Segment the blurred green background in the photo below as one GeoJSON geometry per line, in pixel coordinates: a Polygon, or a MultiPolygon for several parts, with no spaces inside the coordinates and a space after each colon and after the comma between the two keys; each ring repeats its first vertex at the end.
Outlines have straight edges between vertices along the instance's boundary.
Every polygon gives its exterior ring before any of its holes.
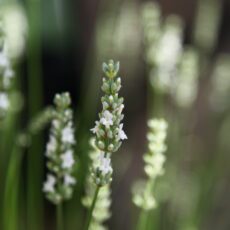
{"type": "Polygon", "coordinates": [[[76,154],[79,159],[79,167],[76,175],[78,182],[73,199],[65,204],[65,230],[81,229],[85,219],[85,210],[80,203],[84,190],[84,178],[87,166],[88,141],[91,135],[89,129],[93,127],[100,105],[100,87],[102,80],[101,62],[111,59],[120,60],[123,86],[121,92],[125,100],[125,111],[124,128],[129,138],[118,153],[113,157],[114,175],[112,186],[112,217],[108,222],[108,228],[112,230],[121,229],[127,230],[135,229],[136,221],[139,211],[132,203],[131,189],[133,184],[139,177],[144,177],[142,156],[146,149],[146,121],[151,115],[164,117],[169,123],[168,149],[166,155],[165,175],[158,181],[155,193],[160,206],[150,214],[148,230],[230,230],[230,166],[230,52],[230,2],[226,0],[171,0],[152,1],[160,4],[162,25],[170,14],[179,15],[183,22],[183,32],[182,45],[195,48],[198,56],[198,73],[196,98],[189,108],[182,108],[175,103],[171,94],[161,94],[150,84],[150,65],[146,57],[147,50],[142,15],[143,4],[147,1],[135,0],[65,0],[53,0],[49,1],[37,0],[0,0],[0,14],[5,24],[6,34],[9,34],[9,51],[13,61],[16,74],[14,89],[20,94],[15,103],[21,98],[22,108],[11,112],[0,129],[0,185],[1,223],[7,222],[6,227],[0,226],[0,229],[13,230],[30,230],[55,229],[55,207],[43,198],[42,185],[46,173],[44,152],[47,139],[47,130],[33,137],[30,149],[15,147],[17,135],[23,131],[33,116],[46,106],[51,104],[55,93],[69,91],[72,97],[75,113],[77,145],[76,154]],[[11,185],[7,185],[5,178],[11,164],[13,174],[9,176],[11,185]]]}

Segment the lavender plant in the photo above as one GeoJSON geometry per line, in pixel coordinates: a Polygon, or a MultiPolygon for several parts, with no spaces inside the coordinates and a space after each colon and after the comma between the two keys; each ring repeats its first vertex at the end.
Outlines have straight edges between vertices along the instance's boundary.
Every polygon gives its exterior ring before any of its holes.
{"type": "Polygon", "coordinates": [[[57,205],[57,224],[59,229],[63,229],[62,216],[62,202],[71,198],[73,190],[73,186],[75,185],[76,181],[73,175],[74,168],[75,162],[74,156],[73,147],[75,143],[74,135],[73,122],[73,113],[70,108],[71,102],[70,96],[67,92],[62,94],[56,94],[54,101],[56,108],[53,112],[53,117],[52,126],[50,131],[50,135],[45,154],[48,159],[47,168],[48,166],[49,171],[46,182],[44,183],[43,190],[45,192],[46,196],[52,203],[57,205]]]}
{"type": "Polygon", "coordinates": [[[50,122],[53,118],[54,108],[50,107],[47,107],[35,117],[31,121],[28,125],[24,132],[19,133],[13,146],[13,150],[9,160],[8,167],[6,171],[6,180],[5,184],[3,210],[4,210],[3,219],[3,223],[4,229],[18,229],[18,221],[17,217],[18,213],[19,193],[18,195],[20,177],[21,173],[20,172],[24,155],[24,150],[30,147],[32,143],[32,136],[36,135],[42,131],[50,122]],[[9,213],[13,214],[9,218],[9,213]]]}
{"type": "Polygon", "coordinates": [[[100,188],[109,184],[112,180],[112,174],[113,170],[111,164],[111,154],[117,152],[120,147],[123,140],[128,139],[123,129],[123,124],[120,122],[123,120],[124,116],[122,112],[124,108],[123,99],[118,94],[121,88],[121,79],[118,75],[119,67],[119,62],[115,63],[112,59],[107,63],[103,63],[102,68],[105,75],[101,89],[106,94],[101,98],[102,106],[103,106],[102,110],[99,114],[99,120],[95,122],[95,127],[91,130],[95,135],[95,146],[100,150],[100,156],[97,160],[93,166],[92,173],[92,178],[96,187],[89,213],[85,229],[89,229],[93,211],[98,197],[100,188]]]}
{"type": "Polygon", "coordinates": [[[167,127],[168,126],[165,120],[161,119],[153,119],[148,122],[149,131],[147,135],[148,143],[148,149],[147,153],[145,153],[143,157],[145,164],[144,170],[146,175],[147,175],[147,179],[141,186],[135,185],[133,191],[133,203],[141,209],[140,220],[139,219],[138,229],[142,230],[146,229],[146,213],[153,209],[157,207],[156,199],[153,193],[154,186],[155,188],[156,179],[164,173],[163,165],[165,161],[165,157],[164,152],[166,151],[166,147],[165,143],[167,127]]]}

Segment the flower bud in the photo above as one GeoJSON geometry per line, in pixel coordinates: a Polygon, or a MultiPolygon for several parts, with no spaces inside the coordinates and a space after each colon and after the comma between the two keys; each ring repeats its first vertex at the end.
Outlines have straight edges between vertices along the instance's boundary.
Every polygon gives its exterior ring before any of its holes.
{"type": "Polygon", "coordinates": [[[98,141],[97,144],[99,148],[100,149],[104,149],[105,148],[105,144],[101,141],[98,141]]]}

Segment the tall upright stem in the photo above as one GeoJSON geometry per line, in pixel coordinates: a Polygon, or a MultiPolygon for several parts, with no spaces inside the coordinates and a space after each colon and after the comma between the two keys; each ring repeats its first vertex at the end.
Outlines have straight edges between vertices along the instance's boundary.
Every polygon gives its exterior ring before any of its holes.
{"type": "Polygon", "coordinates": [[[18,230],[20,221],[19,220],[19,194],[20,176],[20,172],[22,161],[23,151],[21,147],[14,145],[13,147],[13,151],[10,157],[9,166],[7,170],[6,176],[6,180],[4,188],[4,192],[3,213],[3,229],[6,230],[18,230]]]}
{"type": "Polygon", "coordinates": [[[63,219],[63,204],[61,203],[57,205],[57,214],[56,218],[57,222],[57,230],[64,230],[63,219]]]}
{"type": "Polygon", "coordinates": [[[148,213],[146,210],[142,209],[139,217],[137,228],[137,230],[146,230],[147,228],[148,213]]]}
{"type": "Polygon", "coordinates": [[[95,191],[93,201],[91,205],[87,219],[85,230],[88,230],[89,228],[93,213],[93,211],[95,207],[96,201],[99,193],[100,187],[101,186],[97,186],[96,190],[95,191]]]}
{"type": "MultiPolygon", "coordinates": [[[[145,230],[147,229],[148,219],[148,215],[150,210],[146,210],[142,208],[140,213],[137,227],[138,230],[145,230]]],[[[145,196],[148,196],[149,193],[150,195],[152,190],[154,185],[154,181],[153,179],[149,181],[146,185],[145,196]]]]}
{"type": "MultiPolygon", "coordinates": [[[[27,6],[29,27],[28,46],[27,52],[28,62],[28,108],[29,118],[31,119],[41,111],[43,99],[42,98],[43,93],[42,90],[42,79],[41,48],[41,0],[26,0],[27,6]]],[[[34,137],[29,152],[27,159],[27,216],[27,229],[39,230],[44,229],[43,224],[43,204],[42,183],[43,175],[42,177],[43,167],[43,157],[42,153],[43,149],[42,136],[39,134],[34,137]]]]}

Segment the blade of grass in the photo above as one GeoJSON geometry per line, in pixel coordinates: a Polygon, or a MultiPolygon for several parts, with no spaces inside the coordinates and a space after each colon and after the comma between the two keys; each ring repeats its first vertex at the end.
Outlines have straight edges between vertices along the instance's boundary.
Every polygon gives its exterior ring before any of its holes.
{"type": "Polygon", "coordinates": [[[19,228],[19,218],[18,199],[19,194],[20,176],[20,172],[22,160],[23,153],[22,148],[18,147],[20,146],[15,145],[9,162],[9,166],[7,172],[4,195],[3,212],[3,229],[6,230],[18,230],[19,228]]]}
{"type": "MultiPolygon", "coordinates": [[[[42,106],[42,77],[41,54],[41,0],[27,0],[28,17],[29,25],[28,53],[28,106],[29,118],[31,118],[38,113],[42,106]]],[[[41,135],[36,135],[33,139],[33,143],[28,153],[27,164],[27,229],[39,230],[43,229],[43,204],[42,183],[43,159],[42,148],[43,144],[41,135]]]]}
{"type": "MultiPolygon", "coordinates": [[[[17,131],[19,127],[20,112],[20,108],[16,111],[10,110],[9,113],[6,118],[1,124],[2,126],[0,132],[0,180],[4,186],[6,183],[7,172],[14,149],[14,146],[11,144],[15,141],[17,131]]],[[[20,76],[18,67],[17,65],[16,79],[14,83],[13,90],[19,89],[20,87],[20,83],[19,76],[20,76]]],[[[3,228],[3,221],[4,223],[3,215],[5,212],[3,208],[3,206],[1,206],[0,211],[0,229],[3,228]]],[[[0,189],[0,204],[4,205],[3,204],[5,200],[4,199],[4,187],[3,185],[0,189]]],[[[18,98],[14,97],[11,102],[13,106],[18,103],[18,98]]]]}

